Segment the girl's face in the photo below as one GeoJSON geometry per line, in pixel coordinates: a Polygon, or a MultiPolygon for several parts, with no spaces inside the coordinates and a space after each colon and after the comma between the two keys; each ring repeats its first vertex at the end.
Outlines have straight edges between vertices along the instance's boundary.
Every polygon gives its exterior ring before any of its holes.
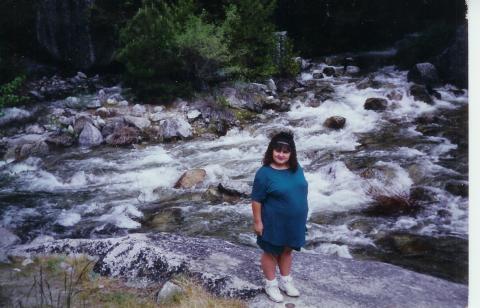
{"type": "Polygon", "coordinates": [[[273,151],[273,158],[274,162],[278,165],[283,165],[287,164],[290,158],[291,153],[289,149],[285,147],[281,148],[277,148],[279,149],[274,148],[273,151]]]}

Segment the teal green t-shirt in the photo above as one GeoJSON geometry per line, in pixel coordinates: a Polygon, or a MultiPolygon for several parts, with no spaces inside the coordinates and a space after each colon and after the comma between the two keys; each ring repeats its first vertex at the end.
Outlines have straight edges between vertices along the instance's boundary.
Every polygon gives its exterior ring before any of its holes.
{"type": "Polygon", "coordinates": [[[308,213],[308,203],[307,199],[308,191],[308,184],[304,176],[303,170],[300,165],[294,173],[289,169],[283,170],[274,169],[270,166],[263,166],[256,171],[251,195],[251,199],[262,204],[261,209],[261,217],[264,228],[263,233],[261,238],[265,241],[277,246],[302,247],[305,243],[306,222],[308,213]]]}

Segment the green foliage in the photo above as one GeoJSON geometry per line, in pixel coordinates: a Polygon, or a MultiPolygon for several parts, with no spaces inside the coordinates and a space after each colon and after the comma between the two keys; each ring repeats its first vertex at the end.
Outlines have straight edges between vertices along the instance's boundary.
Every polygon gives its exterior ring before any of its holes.
{"type": "Polygon", "coordinates": [[[6,83],[7,84],[0,85],[0,116],[2,113],[1,109],[6,106],[10,106],[19,104],[27,101],[27,97],[22,96],[17,93],[25,81],[25,76],[18,76],[10,82],[6,83]]]}
{"type": "Polygon", "coordinates": [[[274,63],[273,58],[275,50],[275,38],[274,34],[275,26],[270,20],[275,8],[276,0],[239,0],[227,7],[225,14],[225,21],[223,25],[225,35],[228,39],[228,45],[232,57],[231,66],[240,77],[244,77],[248,79],[253,79],[270,76],[277,73],[278,69],[274,63]]]}
{"type": "Polygon", "coordinates": [[[439,54],[445,49],[453,37],[455,32],[455,26],[443,23],[439,23],[431,26],[424,32],[418,36],[406,41],[400,46],[395,58],[396,63],[402,68],[409,68],[417,63],[427,61],[439,54]]]}
{"type": "Polygon", "coordinates": [[[225,65],[229,58],[227,47],[224,42],[223,33],[221,28],[205,21],[204,14],[196,14],[193,0],[181,0],[174,4],[168,4],[163,1],[152,0],[144,2],[143,6],[121,31],[120,36],[122,46],[118,54],[118,59],[125,64],[130,82],[134,84],[146,97],[156,96],[169,98],[175,95],[189,95],[192,91],[195,82],[214,79],[217,71],[221,66],[225,65]]]}

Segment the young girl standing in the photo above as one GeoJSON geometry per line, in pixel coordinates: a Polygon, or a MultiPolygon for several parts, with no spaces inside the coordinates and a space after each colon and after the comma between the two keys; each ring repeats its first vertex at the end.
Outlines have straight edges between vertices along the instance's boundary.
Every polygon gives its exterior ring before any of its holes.
{"type": "Polygon", "coordinates": [[[257,236],[257,243],[263,251],[261,258],[261,265],[265,278],[265,291],[271,300],[278,302],[284,301],[280,290],[284,291],[288,296],[298,297],[300,293],[293,283],[290,273],[292,264],[292,250],[299,250],[305,243],[306,222],[308,211],[307,195],[308,191],[308,184],[304,176],[302,167],[298,164],[293,134],[289,132],[280,132],[273,136],[264,155],[262,167],[256,172],[251,195],[254,224],[254,229],[257,236]],[[275,273],[277,264],[281,275],[279,284],[276,279],[275,273]]]}

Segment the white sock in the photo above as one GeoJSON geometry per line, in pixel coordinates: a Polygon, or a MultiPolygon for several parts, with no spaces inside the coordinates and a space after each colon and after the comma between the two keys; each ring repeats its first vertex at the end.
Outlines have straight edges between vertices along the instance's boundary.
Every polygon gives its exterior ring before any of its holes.
{"type": "Polygon", "coordinates": [[[280,276],[281,280],[283,281],[287,281],[291,279],[291,275],[290,274],[285,276],[281,275],[280,276]]]}
{"type": "Polygon", "coordinates": [[[271,280],[267,280],[269,279],[265,278],[266,284],[269,285],[275,285],[277,281],[276,278],[275,278],[271,280]]]}

